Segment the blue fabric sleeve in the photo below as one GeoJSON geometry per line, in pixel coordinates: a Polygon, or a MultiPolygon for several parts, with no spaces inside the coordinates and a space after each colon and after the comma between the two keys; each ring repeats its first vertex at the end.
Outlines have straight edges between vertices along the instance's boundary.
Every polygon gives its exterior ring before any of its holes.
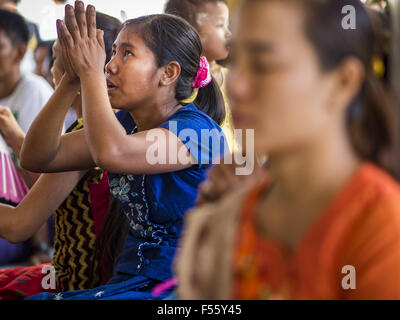
{"type": "Polygon", "coordinates": [[[199,110],[188,109],[190,110],[179,111],[166,122],[158,127],[167,129],[176,135],[185,145],[196,162],[199,168],[205,168],[214,163],[218,163],[219,160],[229,149],[226,139],[221,129],[213,120],[199,110]]]}

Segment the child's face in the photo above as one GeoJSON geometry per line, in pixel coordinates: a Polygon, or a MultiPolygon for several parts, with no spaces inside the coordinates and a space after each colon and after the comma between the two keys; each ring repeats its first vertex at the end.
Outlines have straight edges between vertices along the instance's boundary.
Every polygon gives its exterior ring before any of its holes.
{"type": "Polygon", "coordinates": [[[317,54],[313,46],[304,33],[304,14],[300,8],[294,5],[279,1],[257,1],[246,5],[240,13],[239,19],[233,29],[233,35],[230,72],[227,79],[227,84],[235,126],[241,129],[255,129],[255,146],[258,151],[271,154],[292,151],[310,144],[313,139],[323,139],[332,127],[342,122],[342,115],[332,107],[332,97],[337,96],[334,75],[321,70],[317,54]]]}
{"type": "Polygon", "coordinates": [[[205,55],[209,61],[221,60],[226,59],[229,53],[228,45],[230,40],[231,34],[228,28],[229,22],[229,10],[226,4],[222,2],[208,2],[202,6],[196,17],[197,30],[201,39],[203,47],[203,55],[205,55]]]}

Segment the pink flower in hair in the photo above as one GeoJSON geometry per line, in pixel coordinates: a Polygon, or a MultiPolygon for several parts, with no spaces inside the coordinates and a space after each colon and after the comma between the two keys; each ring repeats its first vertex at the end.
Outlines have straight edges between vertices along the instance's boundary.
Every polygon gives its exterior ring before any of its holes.
{"type": "Polygon", "coordinates": [[[198,70],[194,81],[193,82],[193,88],[201,88],[207,86],[212,80],[211,74],[210,71],[209,64],[206,57],[205,56],[201,56],[200,61],[200,65],[199,70],[198,70]]]}

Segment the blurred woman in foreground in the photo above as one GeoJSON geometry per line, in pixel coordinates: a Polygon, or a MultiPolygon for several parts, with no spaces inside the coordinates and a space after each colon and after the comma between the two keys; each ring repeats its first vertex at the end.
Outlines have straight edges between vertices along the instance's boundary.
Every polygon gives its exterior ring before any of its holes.
{"type": "Polygon", "coordinates": [[[400,299],[400,190],[399,185],[392,176],[396,171],[394,109],[379,78],[374,73],[372,67],[377,51],[372,24],[365,7],[360,1],[274,0],[248,0],[243,2],[234,30],[231,73],[228,80],[235,126],[242,129],[254,127],[256,151],[269,154],[268,173],[255,184],[250,181],[226,196],[218,204],[204,205],[187,216],[182,250],[177,260],[180,299],[400,299]],[[345,29],[342,23],[347,17],[341,11],[346,4],[355,8],[356,29],[345,29]]]}

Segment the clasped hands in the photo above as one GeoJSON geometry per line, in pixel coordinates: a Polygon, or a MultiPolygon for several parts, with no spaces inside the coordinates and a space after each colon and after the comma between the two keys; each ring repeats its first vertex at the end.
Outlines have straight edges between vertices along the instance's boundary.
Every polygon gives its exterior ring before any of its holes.
{"type": "Polygon", "coordinates": [[[57,20],[57,24],[58,40],[60,44],[65,71],[65,75],[71,83],[82,81],[85,77],[96,76],[104,76],[104,67],[106,58],[105,47],[103,36],[103,31],[96,28],[96,11],[94,6],[88,5],[86,11],[83,1],[75,1],[75,8],[70,5],[65,5],[65,22],[61,20],[57,20]]]}

